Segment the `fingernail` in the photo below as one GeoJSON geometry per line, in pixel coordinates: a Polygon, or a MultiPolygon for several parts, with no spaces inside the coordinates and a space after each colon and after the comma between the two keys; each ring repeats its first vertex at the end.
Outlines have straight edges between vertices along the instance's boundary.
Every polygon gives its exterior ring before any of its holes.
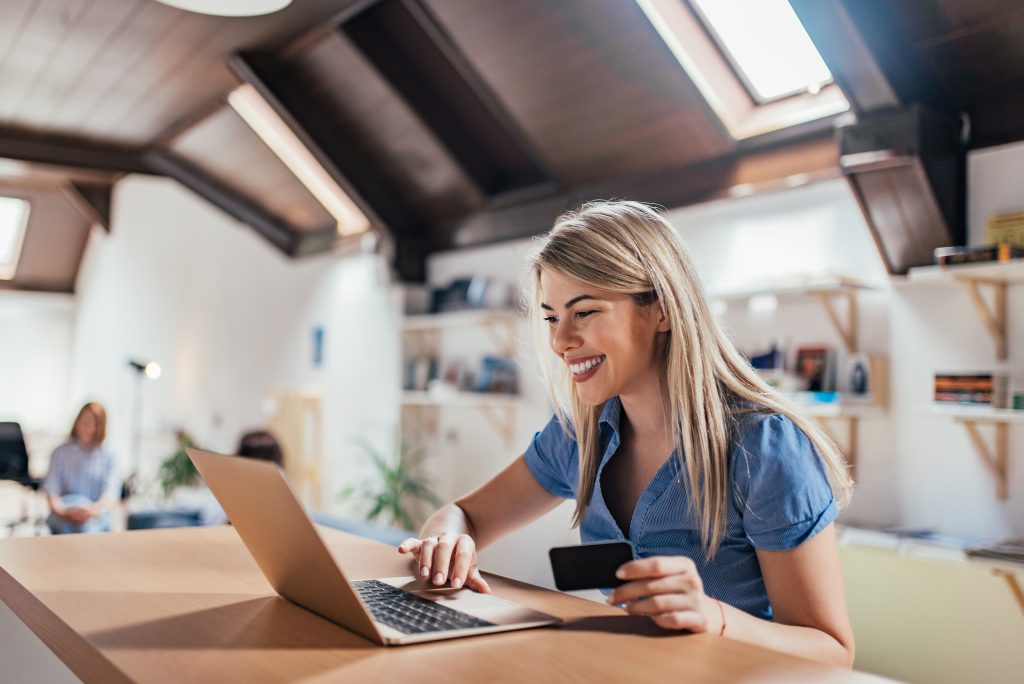
{"type": "Polygon", "coordinates": [[[434,577],[434,583],[437,584],[442,584],[444,580],[444,575],[441,573],[437,573],[434,577]]]}
{"type": "Polygon", "coordinates": [[[422,566],[420,572],[420,576],[424,578],[428,577],[429,575],[429,568],[426,566],[422,566]]]}
{"type": "Polygon", "coordinates": [[[456,577],[452,582],[453,587],[455,588],[459,588],[462,586],[462,582],[461,578],[456,577]]]}
{"type": "Polygon", "coordinates": [[[626,578],[625,577],[625,572],[620,569],[616,571],[616,577],[620,579],[626,578]]]}

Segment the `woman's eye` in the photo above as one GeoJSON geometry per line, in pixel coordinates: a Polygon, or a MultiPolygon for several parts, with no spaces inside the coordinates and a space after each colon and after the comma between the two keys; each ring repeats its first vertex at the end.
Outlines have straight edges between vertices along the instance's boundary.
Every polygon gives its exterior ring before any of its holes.
{"type": "Polygon", "coordinates": [[[576,312],[576,317],[580,319],[586,318],[590,316],[596,312],[591,310],[592,311],[582,311],[576,312]]]}
{"type": "Polygon", "coordinates": [[[550,325],[552,325],[558,322],[558,318],[555,316],[547,316],[542,319],[550,325]]]}

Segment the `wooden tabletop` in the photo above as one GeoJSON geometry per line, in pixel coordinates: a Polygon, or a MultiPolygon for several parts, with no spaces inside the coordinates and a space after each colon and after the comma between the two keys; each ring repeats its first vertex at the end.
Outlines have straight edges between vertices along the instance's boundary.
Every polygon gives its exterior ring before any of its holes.
{"type": "MultiPolygon", "coordinates": [[[[716,636],[662,632],[646,618],[635,618],[602,604],[488,575],[494,593],[564,618],[565,625],[401,647],[381,648],[275,595],[232,528],[214,527],[0,540],[0,599],[78,676],[87,681],[242,681],[321,680],[430,682],[455,681],[577,682],[674,680],[692,682],[878,682],[876,677],[835,669],[716,636]]],[[[344,558],[349,579],[409,575],[408,563],[392,547],[323,527],[321,531],[336,558],[344,558]]]]}

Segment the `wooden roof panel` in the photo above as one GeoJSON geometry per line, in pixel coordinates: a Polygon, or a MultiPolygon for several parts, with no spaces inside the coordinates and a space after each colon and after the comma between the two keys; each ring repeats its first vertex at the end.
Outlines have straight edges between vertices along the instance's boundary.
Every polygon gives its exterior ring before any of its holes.
{"type": "Polygon", "coordinates": [[[346,37],[337,32],[331,32],[318,41],[306,45],[286,57],[284,64],[293,76],[293,84],[308,97],[307,115],[328,117],[346,144],[358,149],[361,156],[370,161],[376,174],[410,203],[425,220],[442,221],[475,208],[483,201],[480,193],[433,135],[346,37]]]}
{"type": "Polygon", "coordinates": [[[13,280],[0,280],[0,289],[18,289],[60,292],[73,292],[80,262],[88,239],[90,225],[72,205],[59,188],[27,187],[13,186],[0,182],[0,195],[18,197],[30,201],[30,214],[18,267],[13,280]]]}
{"type": "Polygon", "coordinates": [[[730,150],[732,145],[709,115],[707,105],[636,4],[609,0],[568,0],[557,3],[530,0],[514,3],[478,3],[471,0],[426,0],[448,32],[531,139],[559,181],[570,185],[696,163],[730,150]]]}

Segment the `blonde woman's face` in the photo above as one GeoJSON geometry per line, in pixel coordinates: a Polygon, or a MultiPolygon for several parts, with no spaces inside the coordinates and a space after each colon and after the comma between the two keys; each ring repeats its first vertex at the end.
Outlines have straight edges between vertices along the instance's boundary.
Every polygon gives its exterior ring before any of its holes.
{"type": "Polygon", "coordinates": [[[86,410],[81,413],[76,422],[73,431],[76,438],[81,444],[90,445],[94,443],[98,432],[98,422],[94,413],[90,410],[86,410]]]}
{"type": "Polygon", "coordinates": [[[552,351],[569,367],[578,396],[585,405],[597,405],[614,396],[625,396],[659,386],[656,352],[656,334],[668,331],[668,324],[662,319],[658,305],[639,306],[631,295],[615,293],[591,287],[552,272],[542,271],[540,281],[542,314],[548,326],[549,342],[552,351]]]}

